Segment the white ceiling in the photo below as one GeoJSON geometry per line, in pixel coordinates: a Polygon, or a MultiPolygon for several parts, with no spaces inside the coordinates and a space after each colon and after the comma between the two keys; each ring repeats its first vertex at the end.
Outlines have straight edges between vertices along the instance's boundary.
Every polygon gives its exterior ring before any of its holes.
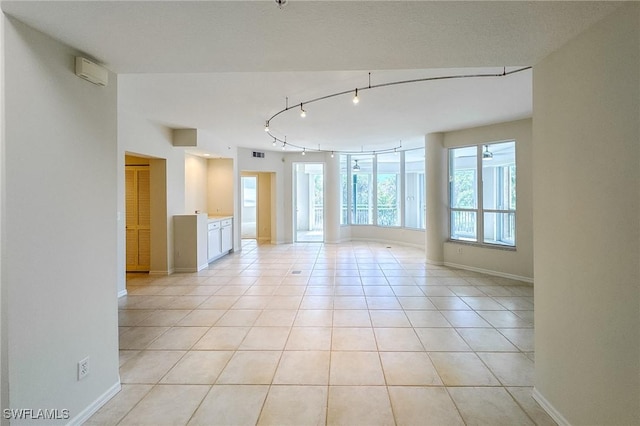
{"type": "MultiPolygon", "coordinates": [[[[484,72],[501,72],[503,67],[531,66],[621,5],[613,2],[589,2],[309,1],[291,0],[282,10],[272,1],[142,1],[138,2],[118,1],[2,1],[4,12],[85,53],[119,74],[119,107],[122,112],[135,114],[171,127],[200,129],[210,134],[215,145],[198,147],[207,152],[219,144],[271,149],[270,140],[262,128],[266,119],[284,107],[286,95],[291,105],[331,93],[366,86],[368,72],[372,72],[372,84],[423,77],[484,72]]],[[[354,107],[348,95],[305,106],[309,116],[303,119],[293,109],[270,123],[275,135],[301,145],[331,149],[379,149],[403,141],[403,147],[422,141],[426,132],[452,130],[531,116],[531,71],[505,77],[418,83],[361,92],[361,103],[354,107]]]]}

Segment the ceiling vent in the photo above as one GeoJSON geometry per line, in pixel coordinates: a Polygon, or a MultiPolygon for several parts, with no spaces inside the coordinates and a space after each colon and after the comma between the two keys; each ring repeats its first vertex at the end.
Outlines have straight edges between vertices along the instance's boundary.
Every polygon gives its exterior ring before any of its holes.
{"type": "Polygon", "coordinates": [[[266,153],[262,152],[253,151],[252,153],[252,157],[255,158],[265,158],[265,154],[266,153]]]}
{"type": "Polygon", "coordinates": [[[96,64],[89,60],[85,58],[79,57],[75,57],[75,71],[76,75],[94,84],[102,86],[106,86],[108,82],[108,70],[101,66],[96,64]]]}

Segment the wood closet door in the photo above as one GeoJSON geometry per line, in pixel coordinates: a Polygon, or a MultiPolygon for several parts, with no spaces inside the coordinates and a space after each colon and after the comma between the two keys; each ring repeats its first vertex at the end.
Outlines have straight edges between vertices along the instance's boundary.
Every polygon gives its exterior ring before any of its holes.
{"type": "Polygon", "coordinates": [[[149,271],[150,267],[150,174],[148,166],[125,166],[126,215],[126,272],[141,271],[149,271]]]}

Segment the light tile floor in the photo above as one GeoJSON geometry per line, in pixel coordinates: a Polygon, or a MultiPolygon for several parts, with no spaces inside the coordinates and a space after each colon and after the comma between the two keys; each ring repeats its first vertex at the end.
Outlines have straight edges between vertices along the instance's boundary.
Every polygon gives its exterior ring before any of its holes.
{"type": "Polygon", "coordinates": [[[555,424],[531,397],[534,367],[533,288],[526,283],[425,264],[423,251],[374,243],[265,245],[245,240],[241,251],[216,261],[199,273],[154,277],[140,274],[127,276],[128,295],[119,301],[121,391],[86,423],[90,425],[140,424],[159,425],[334,425],[450,425],[475,424],[500,425],[555,424]]]}

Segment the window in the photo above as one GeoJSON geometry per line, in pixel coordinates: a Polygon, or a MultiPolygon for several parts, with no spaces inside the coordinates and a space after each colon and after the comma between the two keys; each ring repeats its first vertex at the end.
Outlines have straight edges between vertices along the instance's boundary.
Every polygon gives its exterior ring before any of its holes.
{"type": "Polygon", "coordinates": [[[340,155],[340,191],[341,225],[374,225],[384,227],[404,227],[416,229],[425,229],[426,218],[425,191],[425,149],[416,149],[372,155],[366,154],[340,155]]]}
{"type": "Polygon", "coordinates": [[[401,183],[401,168],[400,155],[396,153],[386,153],[377,156],[376,190],[377,194],[377,226],[401,226],[400,207],[401,193],[400,189],[401,183]]]}
{"type": "Polygon", "coordinates": [[[373,171],[374,157],[371,155],[352,155],[350,164],[352,179],[352,211],[351,223],[355,225],[362,225],[373,224],[373,171]]]}
{"type": "Polygon", "coordinates": [[[414,150],[408,150],[404,152],[405,177],[404,190],[405,194],[404,201],[405,227],[420,229],[425,229],[426,219],[425,186],[425,149],[416,149],[414,150]]]}
{"type": "Polygon", "coordinates": [[[340,225],[348,225],[349,221],[348,217],[349,213],[348,207],[349,203],[349,188],[348,181],[349,177],[348,162],[348,155],[340,155],[340,165],[339,163],[340,171],[340,225]]]}
{"type": "Polygon", "coordinates": [[[508,142],[449,149],[450,238],[454,240],[467,241],[506,246],[515,246],[516,183],[515,142],[508,142]]]}

